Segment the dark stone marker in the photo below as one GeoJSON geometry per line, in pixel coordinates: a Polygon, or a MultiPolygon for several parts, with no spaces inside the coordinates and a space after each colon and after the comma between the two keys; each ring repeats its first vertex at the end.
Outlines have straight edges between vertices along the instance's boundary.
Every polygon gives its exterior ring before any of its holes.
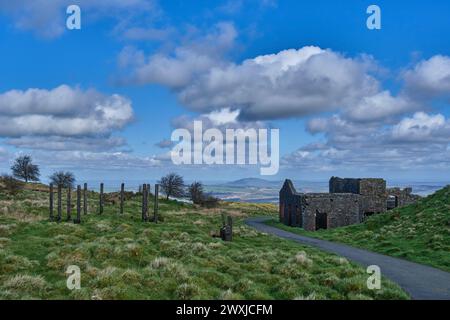
{"type": "Polygon", "coordinates": [[[104,185],[102,182],[100,185],[99,205],[99,214],[102,214],[103,212],[103,199],[104,185]]]}
{"type": "Polygon", "coordinates": [[[79,184],[77,187],[77,216],[75,220],[74,218],[74,223],[76,224],[80,224],[81,222],[81,187],[79,184]]]}
{"type": "Polygon", "coordinates": [[[67,221],[70,221],[71,219],[71,187],[68,187],[67,192],[67,221]]]}
{"type": "Polygon", "coordinates": [[[50,221],[54,221],[54,199],[53,188],[53,184],[51,183],[49,187],[49,205],[50,221]]]}
{"type": "Polygon", "coordinates": [[[159,184],[155,184],[155,188],[154,203],[154,219],[153,219],[156,224],[158,221],[158,212],[159,206],[158,208],[159,191],[159,184]]]}
{"type": "Polygon", "coordinates": [[[150,184],[147,184],[147,193],[150,194],[151,190],[150,184]]]}
{"type": "Polygon", "coordinates": [[[57,198],[58,196],[57,211],[57,221],[59,222],[61,221],[62,211],[62,187],[59,183],[58,188],[58,193],[57,198]]]}
{"type": "Polygon", "coordinates": [[[148,220],[147,217],[147,204],[148,206],[147,199],[148,201],[147,185],[145,184],[143,185],[142,196],[142,221],[144,221],[144,222],[148,220]]]}
{"type": "Polygon", "coordinates": [[[138,193],[142,193],[142,187],[140,184],[139,187],[138,193]]]}
{"type": "Polygon", "coordinates": [[[124,183],[121,184],[120,201],[120,214],[123,214],[124,212],[124,183]]]}
{"type": "Polygon", "coordinates": [[[223,241],[232,241],[232,226],[233,222],[232,221],[232,217],[228,216],[225,224],[225,217],[222,213],[222,221],[223,225],[220,230],[220,236],[223,241]]]}
{"type": "Polygon", "coordinates": [[[84,183],[83,196],[83,214],[86,215],[87,215],[87,183],[84,183]]]}

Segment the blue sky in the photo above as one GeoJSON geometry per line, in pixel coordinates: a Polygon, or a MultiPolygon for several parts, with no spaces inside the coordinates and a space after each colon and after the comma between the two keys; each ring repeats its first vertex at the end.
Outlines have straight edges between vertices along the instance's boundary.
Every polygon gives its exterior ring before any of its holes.
{"type": "Polygon", "coordinates": [[[432,5],[424,1],[238,1],[172,1],[140,0],[108,1],[11,1],[0,0],[0,122],[0,171],[6,172],[16,154],[30,153],[41,166],[44,179],[56,169],[70,169],[80,178],[140,179],[144,176],[154,180],[168,171],[178,171],[189,179],[224,180],[260,175],[255,167],[212,167],[174,166],[166,156],[170,149],[157,147],[159,142],[169,139],[175,123],[189,122],[221,110],[240,110],[240,117],[232,124],[237,127],[268,126],[280,129],[280,173],[270,179],[292,178],[325,179],[332,175],[361,176],[382,176],[390,179],[447,180],[450,166],[450,111],[450,43],[445,40],[450,31],[450,2],[434,0],[432,5]],[[79,4],[82,14],[82,29],[69,31],[65,28],[66,8],[70,4],[79,4]],[[368,30],[366,8],[374,3],[381,8],[382,30],[368,30]],[[273,54],[276,63],[248,67],[245,61],[273,54]],[[114,119],[99,116],[93,107],[113,103],[114,119]],[[52,99],[60,96],[64,102],[73,99],[62,112],[52,99]],[[79,118],[87,120],[87,128],[75,127],[79,118]],[[302,55],[313,57],[305,62],[292,62],[302,55]],[[219,86],[227,80],[219,77],[236,77],[226,86],[219,86]],[[266,78],[269,73],[278,75],[272,84],[266,78]],[[213,90],[209,85],[215,78],[219,83],[213,90]],[[281,69],[285,62],[295,71],[281,69]],[[275,96],[281,103],[268,103],[275,96]],[[52,119],[53,125],[46,124],[45,117],[52,119]],[[244,88],[245,96],[240,96],[240,88],[244,88]]]}

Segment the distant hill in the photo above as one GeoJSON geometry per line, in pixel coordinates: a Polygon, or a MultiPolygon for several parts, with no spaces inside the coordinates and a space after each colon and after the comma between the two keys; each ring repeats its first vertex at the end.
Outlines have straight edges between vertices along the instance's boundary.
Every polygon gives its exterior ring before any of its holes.
{"type": "Polygon", "coordinates": [[[278,191],[282,184],[282,181],[273,181],[257,178],[245,178],[234,181],[216,184],[205,185],[205,191],[214,196],[226,201],[252,202],[253,203],[276,203],[278,200],[278,191]]]}
{"type": "Polygon", "coordinates": [[[241,187],[239,188],[246,187],[266,188],[269,187],[277,187],[282,185],[282,182],[278,181],[271,181],[259,178],[245,178],[229,182],[222,184],[223,186],[234,187],[241,187]]]}

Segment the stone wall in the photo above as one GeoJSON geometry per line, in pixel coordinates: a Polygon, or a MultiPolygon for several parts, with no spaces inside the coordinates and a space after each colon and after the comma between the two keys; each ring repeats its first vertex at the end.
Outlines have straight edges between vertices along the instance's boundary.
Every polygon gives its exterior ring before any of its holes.
{"type": "Polygon", "coordinates": [[[279,221],[287,225],[294,226],[302,227],[302,218],[300,208],[300,198],[301,194],[297,193],[297,192],[291,180],[286,179],[281,190],[280,191],[279,196],[280,200],[279,205],[279,221]]]}
{"type": "Polygon", "coordinates": [[[360,180],[360,194],[362,195],[361,206],[361,216],[370,214],[386,212],[387,208],[386,182],[384,179],[366,178],[360,180]]]}
{"type": "Polygon", "coordinates": [[[360,192],[360,179],[344,178],[335,177],[331,177],[329,181],[329,193],[350,193],[359,194],[360,192]]]}
{"type": "Polygon", "coordinates": [[[316,219],[317,215],[326,214],[326,228],[334,228],[359,223],[361,222],[359,217],[360,205],[360,195],[348,193],[309,193],[301,196],[301,210],[303,214],[303,228],[306,230],[313,231],[317,230],[316,219]]]}
{"type": "Polygon", "coordinates": [[[360,201],[360,219],[362,220],[365,215],[369,214],[385,212],[387,207],[386,181],[384,179],[376,178],[367,178],[359,179],[332,177],[329,182],[329,187],[330,193],[336,194],[339,193],[348,193],[359,194],[363,197],[360,201]]]}

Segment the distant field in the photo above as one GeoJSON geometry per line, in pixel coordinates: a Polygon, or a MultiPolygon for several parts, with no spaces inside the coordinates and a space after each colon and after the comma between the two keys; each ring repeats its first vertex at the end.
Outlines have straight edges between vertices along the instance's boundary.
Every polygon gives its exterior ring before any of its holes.
{"type": "Polygon", "coordinates": [[[374,215],[362,224],[327,230],[321,230],[314,232],[309,232],[299,228],[285,226],[274,219],[269,224],[295,233],[348,244],[373,251],[433,266],[450,272],[450,185],[421,200],[416,204],[390,211],[384,214],[374,215]]]}
{"type": "Polygon", "coordinates": [[[125,204],[125,215],[119,216],[117,206],[107,204],[103,215],[96,214],[98,194],[93,192],[89,194],[90,215],[82,217],[82,225],[70,223],[52,223],[48,221],[48,194],[45,186],[28,186],[17,195],[11,196],[2,191],[0,183],[0,299],[409,299],[399,287],[384,279],[381,290],[368,290],[366,284],[368,275],[364,269],[342,258],[291,242],[260,233],[244,225],[243,221],[246,217],[258,215],[276,215],[276,207],[272,205],[232,203],[222,203],[218,209],[203,209],[171,201],[161,201],[161,222],[157,224],[140,222],[140,198],[135,196],[125,204]],[[221,213],[231,215],[235,218],[234,242],[225,242],[211,236],[211,232],[217,232],[221,224],[221,213]],[[81,289],[71,291],[66,288],[66,267],[74,264],[81,268],[81,289]]]}

